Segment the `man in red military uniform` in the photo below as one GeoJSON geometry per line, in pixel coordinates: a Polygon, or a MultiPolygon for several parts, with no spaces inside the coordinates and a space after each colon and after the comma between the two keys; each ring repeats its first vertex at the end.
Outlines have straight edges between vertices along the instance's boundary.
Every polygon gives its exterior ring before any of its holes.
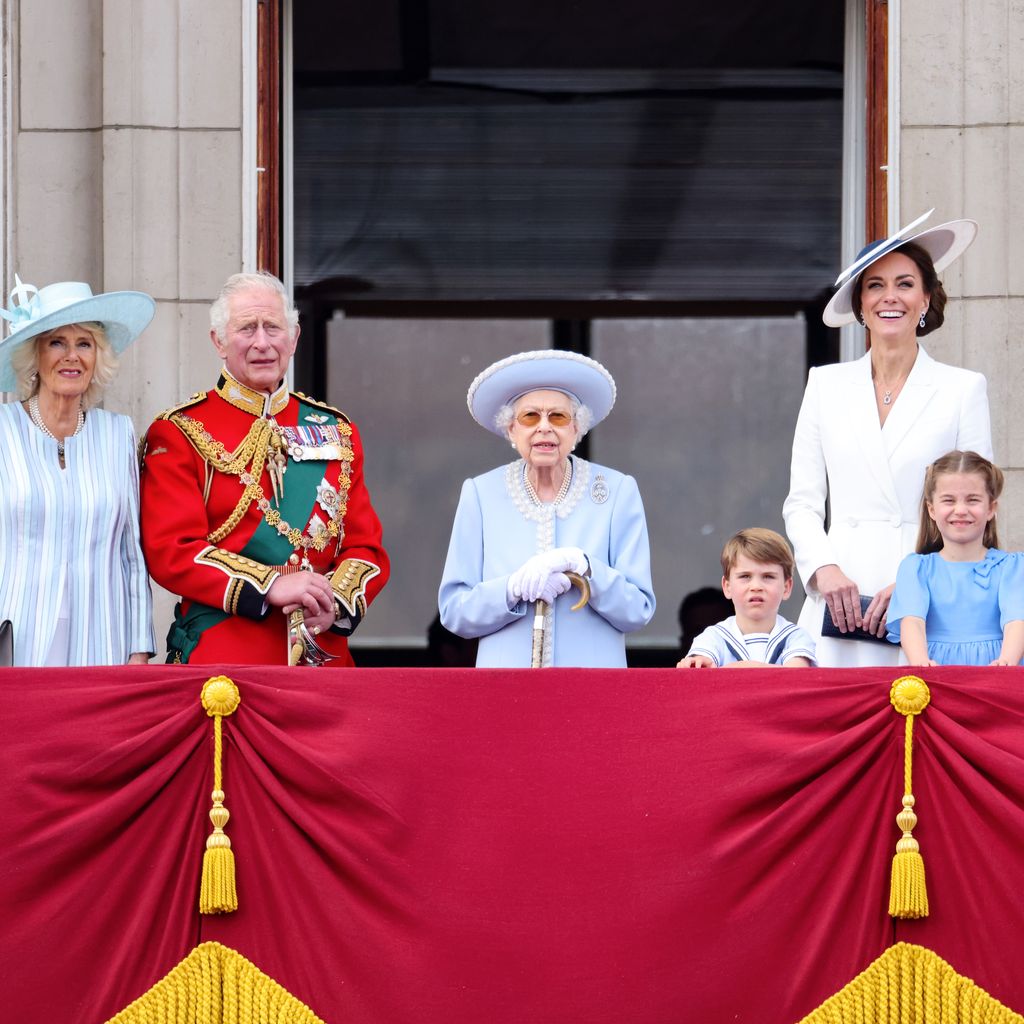
{"type": "Polygon", "coordinates": [[[363,480],[361,443],[356,428],[341,411],[288,391],[283,380],[299,336],[298,319],[281,282],[269,273],[233,275],[211,308],[211,337],[225,365],[215,388],[161,414],[149,429],[144,444],[141,489],[142,542],[151,576],[162,586],[182,596],[168,638],[168,661],[195,663],[288,663],[352,665],[346,641],[387,579],[389,568],[378,521],[363,480]]]}

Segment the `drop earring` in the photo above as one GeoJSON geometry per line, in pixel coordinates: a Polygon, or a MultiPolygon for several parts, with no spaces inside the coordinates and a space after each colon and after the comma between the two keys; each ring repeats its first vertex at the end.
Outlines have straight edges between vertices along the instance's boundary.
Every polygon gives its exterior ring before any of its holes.
{"type": "Polygon", "coordinates": [[[926,310],[923,310],[920,317],[919,324],[919,328],[924,329],[926,325],[926,310]]]}

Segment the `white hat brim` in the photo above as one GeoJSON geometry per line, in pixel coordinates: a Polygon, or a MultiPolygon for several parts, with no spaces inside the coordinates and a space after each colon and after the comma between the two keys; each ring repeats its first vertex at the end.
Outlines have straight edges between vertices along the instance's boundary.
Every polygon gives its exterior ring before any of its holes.
{"type": "Polygon", "coordinates": [[[496,362],[480,373],[470,385],[467,395],[467,403],[470,413],[479,424],[499,436],[505,437],[505,431],[494,422],[500,409],[522,395],[538,390],[556,390],[572,395],[592,411],[594,426],[608,415],[616,400],[616,386],[613,378],[604,366],[595,360],[577,353],[551,349],[519,353],[496,362]]]}
{"type": "Polygon", "coordinates": [[[838,280],[843,282],[830,300],[823,313],[823,320],[828,326],[838,327],[857,322],[852,305],[853,290],[863,271],[889,253],[903,245],[912,242],[924,248],[931,256],[936,272],[940,272],[960,257],[973,242],[978,232],[978,223],[970,219],[962,219],[948,222],[915,234],[910,233],[924,218],[919,218],[875,247],[843,271],[838,280]]]}
{"type": "Polygon", "coordinates": [[[149,294],[136,291],[120,291],[99,294],[65,306],[27,324],[0,342],[0,391],[13,391],[18,386],[11,364],[11,355],[15,349],[33,338],[59,327],[80,323],[102,323],[108,341],[116,354],[120,354],[142,333],[152,320],[155,313],[155,302],[149,294]]]}

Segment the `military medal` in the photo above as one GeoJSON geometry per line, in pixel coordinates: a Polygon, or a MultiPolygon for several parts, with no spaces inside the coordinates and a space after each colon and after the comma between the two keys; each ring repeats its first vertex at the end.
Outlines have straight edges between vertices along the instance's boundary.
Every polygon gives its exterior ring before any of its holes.
{"type": "Polygon", "coordinates": [[[289,457],[296,461],[325,461],[345,459],[346,447],[337,426],[309,426],[297,425],[281,427],[281,435],[289,457]]]}

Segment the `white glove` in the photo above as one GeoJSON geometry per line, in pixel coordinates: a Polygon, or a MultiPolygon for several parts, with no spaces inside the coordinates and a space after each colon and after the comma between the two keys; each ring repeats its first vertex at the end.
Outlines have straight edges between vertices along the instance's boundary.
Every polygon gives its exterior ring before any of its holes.
{"type": "Polygon", "coordinates": [[[549,575],[547,582],[539,595],[539,599],[543,600],[549,604],[553,604],[556,598],[571,589],[572,584],[567,575],[562,572],[556,572],[549,575]]]}
{"type": "Polygon", "coordinates": [[[548,559],[548,568],[554,571],[566,572],[571,571],[583,576],[590,570],[590,563],[584,551],[577,547],[560,547],[536,557],[548,559]]]}
{"type": "MultiPolygon", "coordinates": [[[[536,555],[527,560],[520,569],[510,575],[507,587],[507,597],[510,604],[514,604],[519,600],[535,601],[542,596],[552,574],[563,574],[569,570],[583,575],[590,568],[585,554],[580,548],[563,547],[536,555]]],[[[569,585],[567,580],[566,585],[557,591],[555,596],[565,592],[569,585]]]]}

